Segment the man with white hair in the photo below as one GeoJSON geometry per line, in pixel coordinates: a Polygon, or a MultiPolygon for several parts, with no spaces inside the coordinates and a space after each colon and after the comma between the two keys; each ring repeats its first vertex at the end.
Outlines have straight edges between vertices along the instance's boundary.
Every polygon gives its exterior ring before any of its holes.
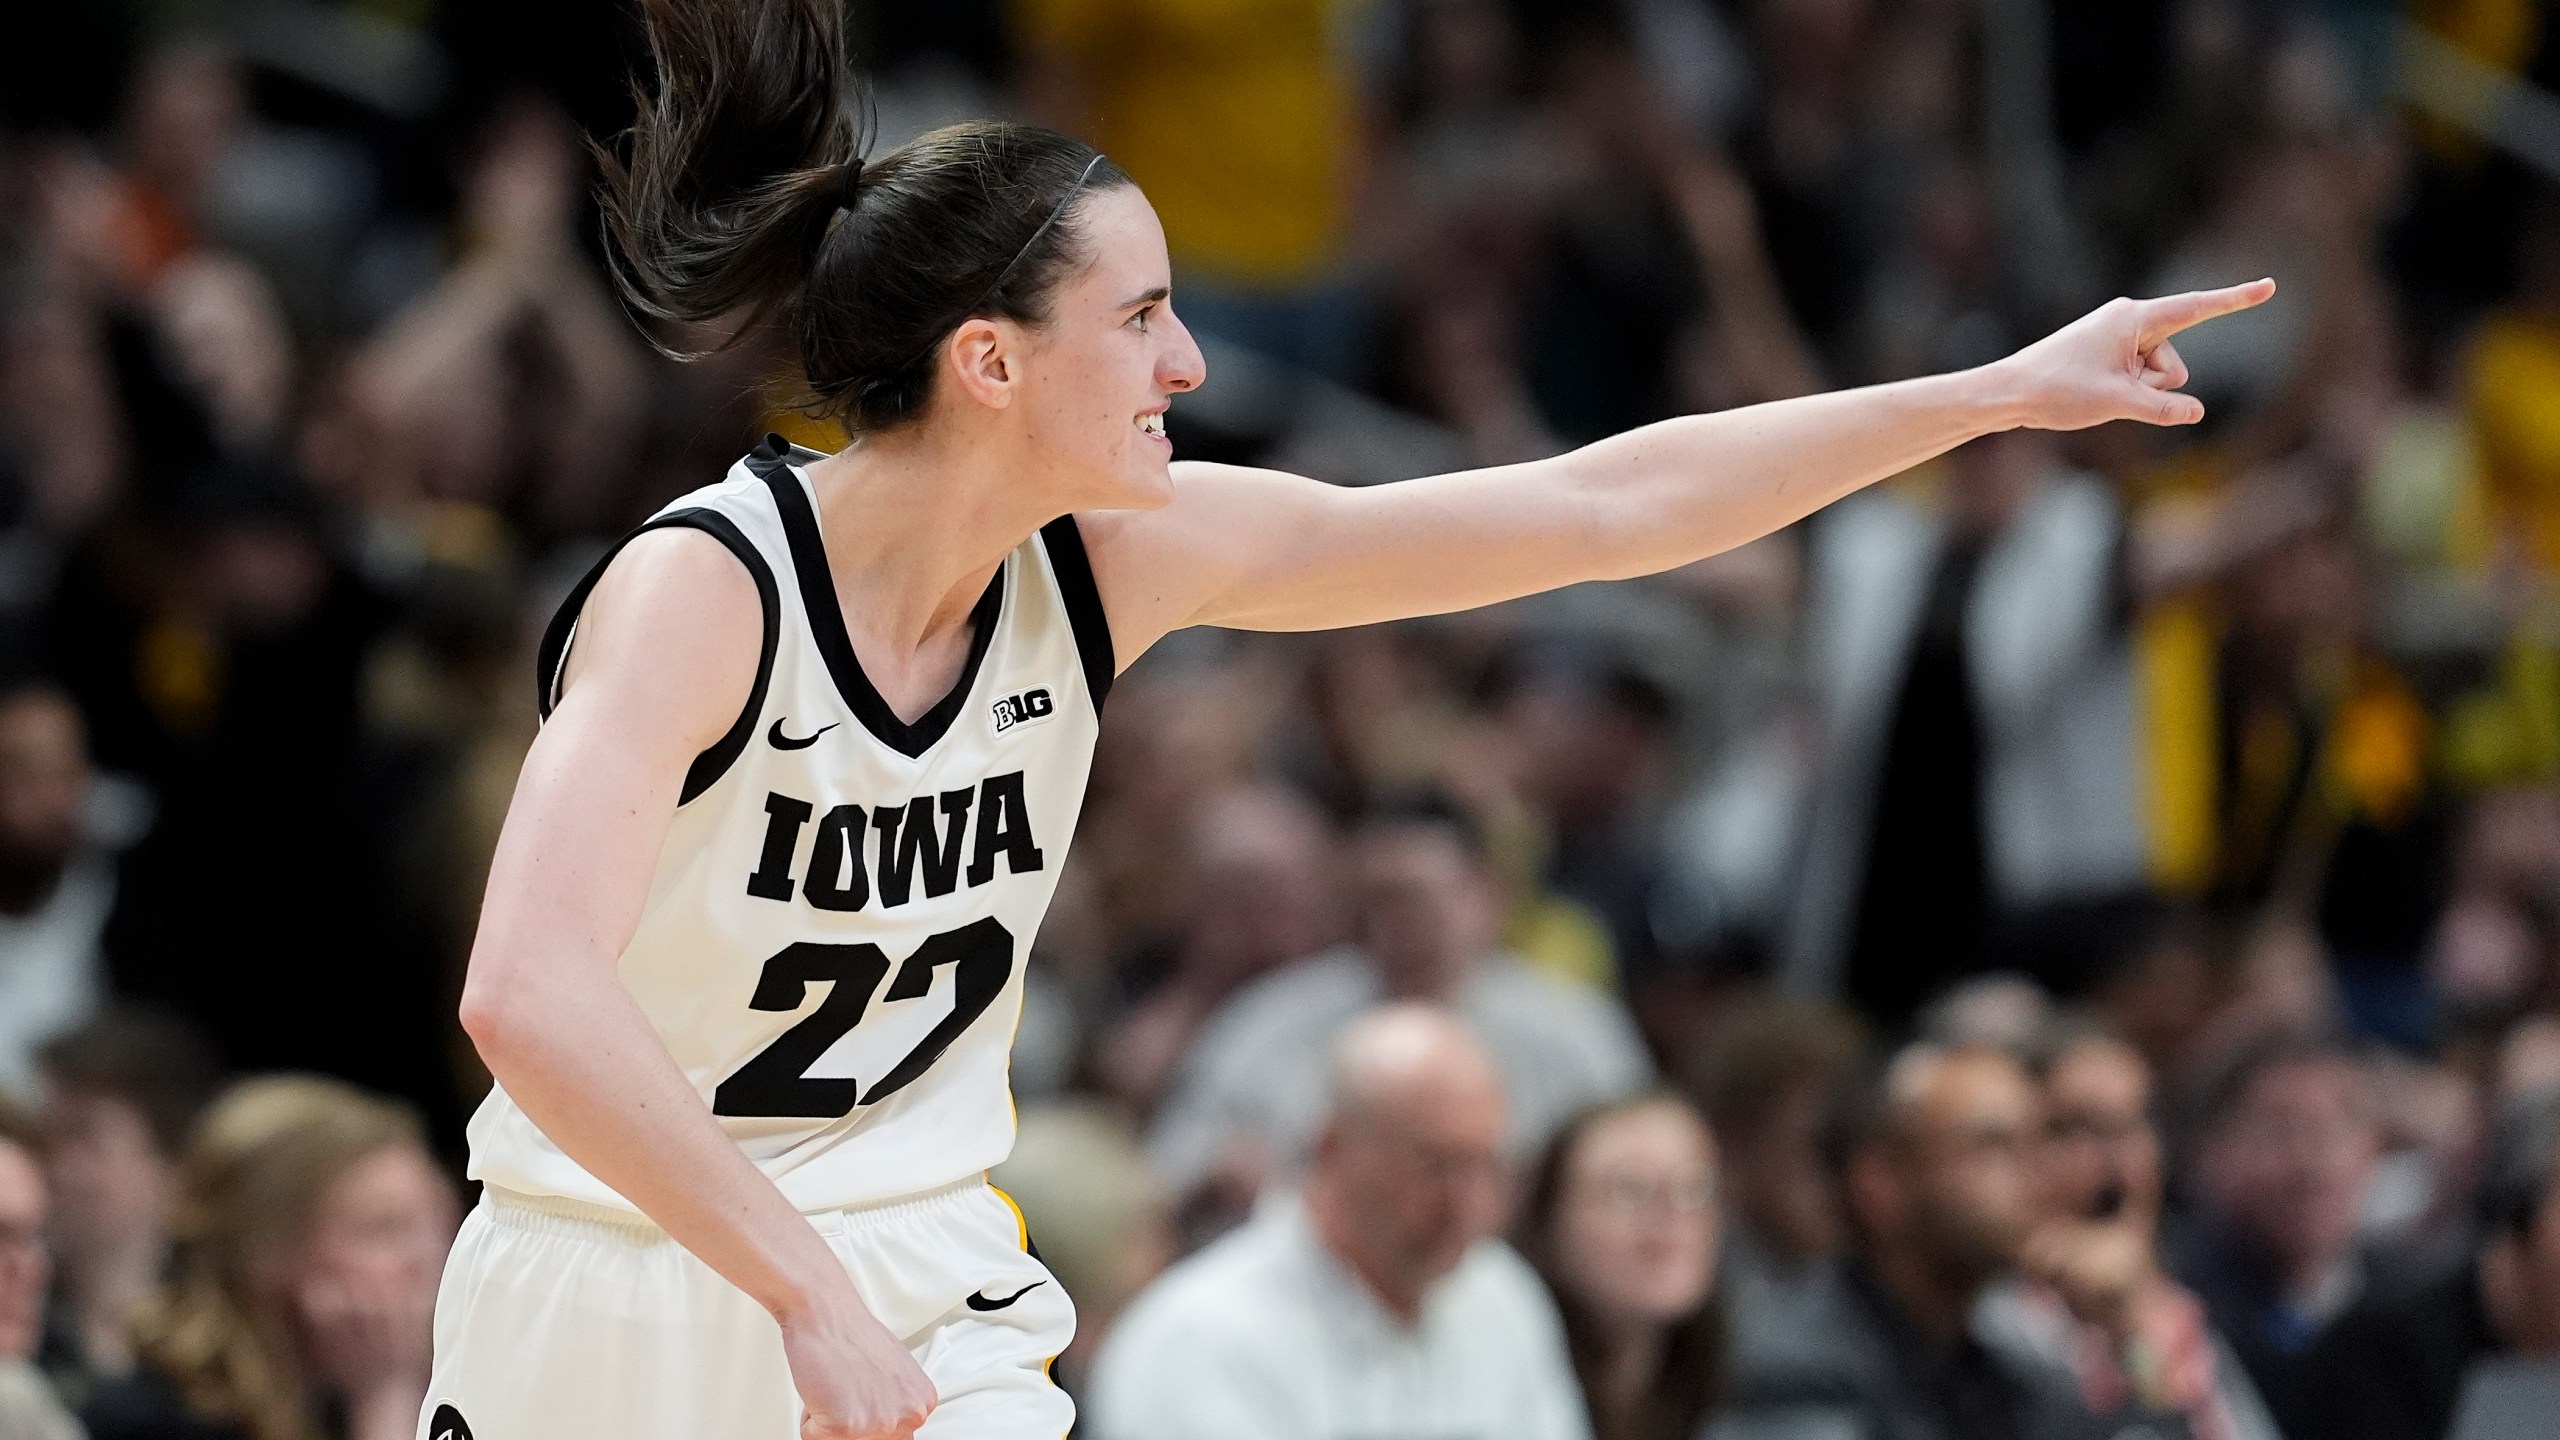
{"type": "Polygon", "coordinates": [[[1552,1306],[1526,1263],[1494,1237],[1506,1217],[1502,1075],[1482,1043],[1439,1008],[1403,1003],[1372,1011],[1346,1028],[1333,1049],[1333,1100],[1300,1196],[1268,1200],[1251,1222],[1170,1270],[1124,1314],[1099,1355],[1084,1413],[1092,1434],[1107,1440],[1345,1440],[1366,1436],[1466,1436],[1481,1440],[1586,1440],[1589,1431],[1552,1306]]]}

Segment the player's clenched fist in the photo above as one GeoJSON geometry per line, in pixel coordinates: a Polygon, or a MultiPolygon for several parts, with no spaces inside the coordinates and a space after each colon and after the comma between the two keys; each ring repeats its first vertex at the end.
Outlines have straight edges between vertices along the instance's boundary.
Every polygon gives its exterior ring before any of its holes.
{"type": "Polygon", "coordinates": [[[804,1408],[800,1440],[909,1440],[935,1406],[937,1395],[931,1381],[909,1353],[858,1301],[835,1303],[783,1321],[784,1344],[789,1367],[804,1408]]]}

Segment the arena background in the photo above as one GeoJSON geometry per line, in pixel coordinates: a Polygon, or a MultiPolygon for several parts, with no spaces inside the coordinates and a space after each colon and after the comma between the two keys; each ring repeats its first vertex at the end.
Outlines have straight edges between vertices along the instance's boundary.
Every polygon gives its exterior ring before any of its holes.
{"type": "MultiPolygon", "coordinates": [[[[1450,617],[1326,635],[1179,634],[1121,678],[1016,1045],[1023,1144],[1005,1176],[1087,1320],[1059,1373],[1080,1387],[1116,1311],[1295,1171],[1247,1099],[1307,1062],[1230,1053],[1293,968],[1446,951],[1444,970],[1385,990],[1447,999],[1493,965],[1556,985],[1594,1039],[1515,1129],[1520,1173],[1568,1110],[1655,1077],[1717,1125],[1724,1267],[1708,1308],[1745,1333],[1768,1278],[1843,1244],[1815,1150],[1816,1117],[1869,1056],[1914,1034],[2047,1056],[2061,1036],[2112,1031],[2146,1066],[2167,1179],[2137,1250],[2201,1310],[2293,1440],[2344,1372],[2414,1398],[2493,1352],[2560,1353],[2560,1321],[2455,1287],[2490,1318],[2422,1380],[2334,1335],[2429,1277],[2486,1275],[2516,1125],[2537,1217],[2551,1136],[2527,1124],[2560,1079],[2560,12],[2531,0],[953,0],[851,8],[881,151],[934,124],[991,114],[1058,124],[1109,150],[1158,206],[1211,380],[1172,408],[1175,451],[1362,484],[1549,454],[1648,420],[1987,361],[2110,297],[2278,277],[2274,302],[2181,339],[2206,424],[1984,440],[1780,536],[1673,573],[1450,617]],[[1463,815],[1490,885],[1399,869],[1366,835],[1380,811],[1463,815]]],[[[489,851],[534,720],[530,653],[541,621],[611,536],[724,470],[767,429],[831,450],[766,337],[682,367],[651,351],[606,279],[585,142],[620,129],[645,55],[631,4],[595,0],[79,0],[0,15],[0,1087],[37,1115],[57,1212],[40,1369],[74,1407],[133,1360],[119,1317],[154,1302],[193,1111],[224,1077],[317,1072],[410,1106],[460,1199],[461,1124],[488,1081],[452,1018],[489,851]],[[84,1095],[151,1124],[103,1141],[84,1095]]],[[[317,1435],[364,1428],[330,1373],[410,1373],[425,1342],[413,1283],[365,1362],[306,1360],[295,1392],[317,1435]]],[[[1726,1347],[1709,1411],[1748,1421],[1748,1360],[1726,1347]]],[[[1593,1400],[1604,1436],[1657,1433],[1593,1400]]]]}

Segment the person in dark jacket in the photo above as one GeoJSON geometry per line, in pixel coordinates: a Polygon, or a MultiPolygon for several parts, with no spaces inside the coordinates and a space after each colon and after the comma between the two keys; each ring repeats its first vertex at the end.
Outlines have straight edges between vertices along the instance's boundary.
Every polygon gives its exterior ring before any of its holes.
{"type": "Polygon", "coordinates": [[[2131,1406],[2103,1415],[2090,1410],[2071,1372],[1979,1328],[1984,1294],[2013,1269],[2045,1214],[2044,1103],[2019,1061],[1997,1048],[1922,1043],[1908,1047],[1850,1095],[1834,1125],[1829,1150],[1848,1235],[1846,1258],[1823,1286],[1769,1311],[1734,1315],[1732,1399],[1711,1440],[2099,1440],[2143,1434],[2158,1440],[2190,1433],[2181,1417],[2131,1406]]]}
{"type": "Polygon", "coordinates": [[[2371,1265],[2362,1222],[2383,1149],[2380,1113],[2370,1077],[2356,1052],[2326,1038],[2279,1034],[2241,1052],[2208,1090],[2194,1159],[2199,1205],[2178,1228],[2169,1248],[2170,1270],[2203,1302],[2213,1327],[2230,1342],[2284,1434],[2308,1437],[2304,1412],[2315,1387],[2306,1369],[2309,1352],[2364,1291],[2371,1265]]]}
{"type": "Polygon", "coordinates": [[[2476,1211],[2479,1228],[2477,1242],[2453,1260],[2423,1269],[2404,1283],[2377,1287],[2334,1326],[2310,1357],[2302,1433],[2326,1440],[2442,1440],[2451,1433],[2465,1379],[2481,1361],[2504,1354],[2560,1359],[2560,1188],[2552,1184],[2560,1159],[2560,1090],[2546,1090],[2513,1103],[2499,1121],[2476,1211]]]}

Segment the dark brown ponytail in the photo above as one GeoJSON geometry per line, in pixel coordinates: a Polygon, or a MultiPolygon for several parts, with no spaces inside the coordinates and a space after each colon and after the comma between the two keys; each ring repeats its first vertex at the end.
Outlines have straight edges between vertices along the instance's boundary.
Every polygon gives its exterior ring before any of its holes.
{"type": "Polygon", "coordinates": [[[643,21],[660,78],[654,95],[642,87],[626,160],[605,155],[603,204],[618,284],[635,309],[662,319],[701,322],[743,315],[740,332],[769,318],[791,333],[815,410],[859,431],[888,429],[923,413],[943,338],[977,314],[1045,324],[1051,289],[1088,260],[1074,202],[1083,195],[1130,182],[1118,167],[1081,142],[1049,130],[991,121],[944,128],[864,163],[856,76],[844,47],[839,0],[643,0],[643,21]]]}

